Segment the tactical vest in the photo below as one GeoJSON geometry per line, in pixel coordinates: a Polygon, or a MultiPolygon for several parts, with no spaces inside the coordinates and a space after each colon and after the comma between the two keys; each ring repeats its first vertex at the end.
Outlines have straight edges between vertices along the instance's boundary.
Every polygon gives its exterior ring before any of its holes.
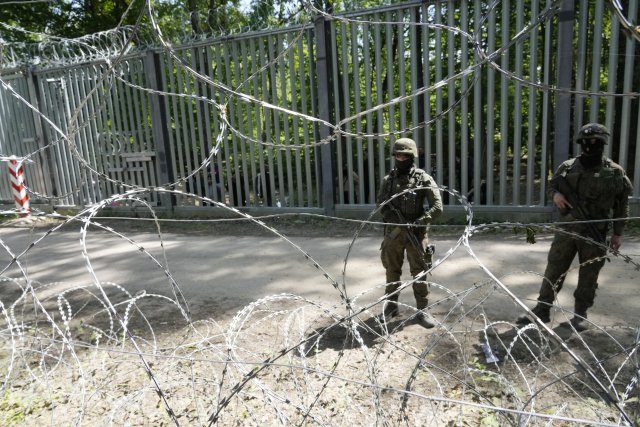
{"type": "Polygon", "coordinates": [[[394,171],[386,177],[384,190],[382,194],[384,200],[389,200],[395,195],[401,193],[406,190],[410,190],[393,199],[389,204],[384,207],[382,212],[385,222],[402,223],[412,223],[424,215],[425,211],[425,203],[427,203],[427,189],[416,189],[429,185],[429,178],[424,170],[417,168],[413,168],[409,175],[399,175],[394,171]]]}
{"type": "Polygon", "coordinates": [[[604,159],[602,166],[591,169],[585,169],[577,158],[567,162],[567,167],[563,174],[582,202],[583,206],[587,211],[591,219],[606,219],[610,217],[611,210],[614,206],[616,199],[624,190],[624,172],[619,168],[614,166],[610,159],[604,159]]]}

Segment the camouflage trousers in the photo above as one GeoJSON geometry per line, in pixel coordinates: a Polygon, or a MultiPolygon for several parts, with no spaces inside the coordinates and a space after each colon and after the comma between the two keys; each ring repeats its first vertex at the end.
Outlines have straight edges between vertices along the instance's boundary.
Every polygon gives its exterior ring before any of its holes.
{"type": "Polygon", "coordinates": [[[576,254],[580,263],[577,288],[574,293],[576,313],[585,313],[587,309],[593,305],[595,299],[599,273],[605,262],[606,249],[599,247],[588,241],[576,238],[560,233],[556,233],[548,254],[548,261],[540,291],[538,301],[550,304],[554,302],[556,296],[562,288],[567,273],[576,254]]]}
{"type": "MultiPolygon", "coordinates": [[[[410,272],[413,277],[430,268],[433,256],[425,251],[428,241],[426,229],[410,229],[406,227],[396,227],[386,226],[384,239],[381,245],[381,256],[382,264],[386,271],[386,281],[385,294],[390,294],[394,292],[400,287],[402,270],[405,254],[409,262],[410,272]]],[[[428,283],[424,280],[413,282],[413,290],[416,301],[416,307],[423,310],[428,304],[428,283]]],[[[392,299],[397,301],[397,293],[392,299]]]]}

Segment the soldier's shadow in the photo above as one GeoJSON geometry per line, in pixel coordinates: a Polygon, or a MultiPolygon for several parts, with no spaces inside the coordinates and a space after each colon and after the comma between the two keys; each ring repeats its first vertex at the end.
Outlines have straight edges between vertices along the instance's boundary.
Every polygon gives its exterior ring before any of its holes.
{"type": "Polygon", "coordinates": [[[386,336],[391,335],[402,330],[407,325],[414,322],[405,318],[399,319],[385,319],[385,321],[381,321],[373,315],[367,318],[356,317],[351,320],[336,325],[323,327],[321,326],[310,331],[307,335],[312,344],[315,351],[318,352],[329,349],[338,351],[341,350],[349,350],[365,347],[373,347],[384,341],[386,336]]]}

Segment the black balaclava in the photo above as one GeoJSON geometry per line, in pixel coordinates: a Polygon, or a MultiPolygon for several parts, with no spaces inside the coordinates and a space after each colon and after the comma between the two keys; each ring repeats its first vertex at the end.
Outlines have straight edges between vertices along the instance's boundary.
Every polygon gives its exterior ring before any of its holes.
{"type": "Polygon", "coordinates": [[[405,175],[409,173],[414,163],[414,158],[410,156],[407,160],[400,161],[396,159],[395,162],[395,166],[398,171],[400,175],[405,175]]]}
{"type": "Polygon", "coordinates": [[[597,140],[594,144],[585,143],[581,142],[582,153],[579,157],[580,161],[585,168],[591,168],[601,163],[604,150],[604,141],[597,140]]]}

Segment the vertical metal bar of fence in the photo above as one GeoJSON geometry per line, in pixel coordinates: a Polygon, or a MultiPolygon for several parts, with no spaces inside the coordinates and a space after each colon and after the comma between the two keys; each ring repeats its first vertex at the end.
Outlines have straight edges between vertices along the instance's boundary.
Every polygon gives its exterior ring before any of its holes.
{"type": "MultiPolygon", "coordinates": [[[[632,37],[626,37],[625,57],[627,59],[624,66],[623,89],[623,93],[628,93],[633,91],[635,60],[635,53],[637,41],[632,37]]],[[[627,168],[628,160],[629,142],[631,138],[630,131],[630,126],[622,125],[620,128],[620,134],[619,139],[620,143],[617,163],[625,169],[627,168]]],[[[624,96],[622,100],[621,123],[626,124],[631,122],[632,100],[631,96],[624,96]]],[[[638,2],[633,1],[629,5],[628,16],[636,16],[638,9],[638,2]]]]}
{"type": "Polygon", "coordinates": [[[96,154],[96,162],[98,170],[108,179],[102,178],[98,178],[97,186],[102,199],[103,199],[114,193],[113,188],[114,188],[108,168],[110,146],[108,140],[105,130],[107,97],[105,96],[107,84],[105,79],[100,78],[100,64],[93,64],[88,74],[90,77],[86,83],[88,87],[96,88],[93,94],[93,109],[95,116],[95,125],[94,142],[96,154]]]}
{"type": "MultiPolygon", "coordinates": [[[[293,38],[293,33],[288,33],[287,42],[290,49],[289,54],[289,64],[290,82],[291,88],[290,92],[291,102],[291,110],[300,112],[302,110],[300,100],[301,96],[304,91],[303,80],[297,78],[295,66],[295,55],[299,48],[300,37],[293,38]],[[296,83],[299,83],[299,93],[298,91],[296,83]]],[[[295,180],[296,200],[296,206],[305,206],[306,204],[304,200],[303,191],[302,165],[301,158],[302,149],[300,146],[300,120],[296,115],[291,116],[293,130],[292,132],[293,136],[292,141],[295,150],[293,154],[294,160],[296,182],[295,180]]],[[[298,67],[303,68],[302,61],[298,67]]]]}
{"type": "MultiPolygon", "coordinates": [[[[271,110],[271,115],[273,122],[273,126],[274,136],[273,141],[276,147],[274,151],[275,159],[277,167],[277,187],[280,201],[284,206],[286,195],[284,177],[283,173],[284,169],[281,150],[282,142],[282,138],[280,122],[281,113],[275,110],[271,110]]],[[[278,87],[278,79],[277,58],[280,52],[279,37],[270,35],[272,36],[267,36],[267,49],[270,66],[271,102],[275,104],[279,104],[278,87]]]]}
{"type": "MultiPolygon", "coordinates": [[[[486,148],[486,166],[487,205],[491,205],[494,203],[495,177],[493,164],[495,135],[495,114],[491,113],[496,111],[495,93],[496,79],[496,72],[491,66],[487,71],[487,103],[486,107],[487,113],[486,137],[487,135],[486,148]]],[[[488,52],[494,52],[496,47],[496,8],[492,8],[489,12],[487,31],[487,48],[488,52]]]]}
{"type": "MultiPolygon", "coordinates": [[[[508,157],[509,147],[509,114],[510,110],[509,101],[509,89],[510,79],[505,75],[501,73],[500,80],[500,123],[499,168],[499,202],[502,206],[507,204],[508,157]]],[[[510,0],[504,0],[501,4],[502,8],[502,17],[500,29],[501,37],[501,48],[504,48],[510,41],[510,18],[511,4],[510,0]]],[[[512,52],[508,49],[501,57],[501,69],[508,70],[510,65],[509,56],[512,52]]]]}
{"type": "Polygon", "coordinates": [[[306,37],[300,37],[297,42],[297,48],[299,68],[298,70],[300,85],[300,99],[301,113],[305,116],[302,120],[302,137],[299,142],[305,146],[299,149],[299,154],[304,160],[304,180],[299,183],[301,190],[301,194],[305,202],[303,206],[314,207],[313,187],[311,161],[311,156],[314,150],[310,147],[309,130],[309,119],[306,117],[309,115],[308,100],[309,94],[307,89],[312,88],[310,78],[311,72],[306,70],[304,65],[310,63],[305,61],[304,50],[304,38],[309,39],[309,31],[305,30],[306,37]]]}
{"type": "MultiPolygon", "coordinates": [[[[370,136],[373,132],[373,127],[371,109],[371,100],[373,96],[373,88],[371,84],[371,73],[374,72],[371,67],[371,28],[370,23],[366,22],[362,24],[362,55],[364,86],[364,106],[366,113],[364,116],[365,124],[365,133],[370,136]]],[[[373,171],[373,138],[367,136],[362,143],[363,150],[362,165],[358,165],[358,204],[370,203],[369,196],[372,192],[373,188],[372,186],[373,182],[370,177],[370,171],[373,171]]]]}
{"type": "MultiPolygon", "coordinates": [[[[291,128],[290,124],[291,116],[287,113],[282,113],[284,137],[280,144],[284,147],[284,151],[286,178],[286,194],[287,206],[294,206],[294,194],[293,173],[291,149],[291,128]]],[[[282,105],[288,108],[291,104],[289,101],[289,93],[291,86],[291,71],[286,67],[285,56],[290,57],[291,51],[285,40],[285,36],[280,34],[277,36],[279,48],[283,51],[279,52],[278,65],[278,69],[280,78],[281,100],[282,105]]]]}
{"type": "MultiPolygon", "coordinates": [[[[527,90],[529,95],[527,108],[528,114],[527,129],[528,127],[526,149],[527,153],[526,170],[526,187],[525,204],[529,206],[534,204],[534,189],[535,172],[537,157],[535,140],[537,131],[536,127],[537,95],[537,89],[530,85],[527,90]]],[[[537,42],[539,33],[537,25],[531,31],[529,37],[529,59],[528,78],[531,83],[538,81],[538,49],[537,42]]],[[[538,17],[539,11],[539,1],[533,1],[531,7],[529,17],[530,25],[538,17]]],[[[541,178],[544,179],[544,173],[541,173],[541,178]]]]}
{"type": "MultiPolygon", "coordinates": [[[[250,94],[253,85],[252,72],[252,65],[251,57],[247,49],[248,40],[243,40],[238,43],[240,43],[242,61],[242,78],[243,86],[238,88],[241,92],[250,94]]],[[[257,173],[256,170],[256,148],[255,144],[248,138],[245,143],[249,150],[249,160],[248,158],[249,170],[244,173],[249,175],[249,189],[253,188],[254,198],[250,204],[254,206],[258,204],[257,196],[259,192],[255,186],[257,173]]],[[[243,133],[250,138],[254,138],[254,129],[252,109],[257,108],[253,103],[246,103],[246,126],[243,133]]]]}
{"type": "MultiPolygon", "coordinates": [[[[176,168],[177,174],[177,178],[184,179],[188,173],[188,157],[186,156],[187,148],[186,148],[188,128],[185,121],[186,120],[185,101],[184,97],[173,97],[173,110],[171,116],[175,122],[175,132],[172,132],[174,136],[174,150],[177,155],[172,157],[177,163],[176,168]]],[[[171,81],[170,86],[179,94],[186,94],[183,82],[183,69],[180,62],[183,58],[172,59],[170,66],[175,69],[175,79],[174,72],[170,73],[170,77],[171,81]]],[[[182,184],[185,191],[190,187],[189,181],[184,181],[182,184]]],[[[181,196],[180,201],[184,203],[186,199],[181,196]]],[[[184,52],[180,52],[176,54],[182,56],[184,52]]]]}
{"type": "MultiPolygon", "coordinates": [[[[607,64],[608,78],[606,89],[608,93],[615,93],[618,73],[619,39],[618,37],[611,37],[608,52],[608,66],[607,64]]],[[[609,96],[606,98],[605,117],[605,124],[609,129],[613,129],[613,125],[615,121],[616,107],[616,97],[609,96]]],[[[618,19],[611,19],[611,34],[618,34],[620,30],[620,25],[618,19]]],[[[605,147],[605,153],[607,156],[611,156],[612,148],[612,144],[607,144],[605,147]]]]}
{"type": "MultiPolygon", "coordinates": [[[[420,128],[416,126],[420,123],[418,105],[420,97],[415,94],[419,86],[418,79],[420,74],[419,71],[418,61],[420,57],[419,52],[420,48],[418,38],[419,10],[418,8],[413,7],[409,9],[409,52],[411,84],[410,92],[412,95],[409,101],[411,106],[411,122],[413,130],[410,136],[416,143],[419,148],[421,145],[420,128]]],[[[415,161],[419,164],[419,158],[415,161]]]]}
{"type": "MultiPolygon", "coordinates": [[[[541,205],[547,204],[546,192],[548,172],[548,155],[550,136],[550,132],[551,102],[552,97],[549,89],[552,76],[552,69],[551,65],[553,40],[552,41],[553,28],[549,19],[546,23],[544,31],[544,46],[543,50],[544,54],[543,65],[542,69],[543,71],[542,81],[545,86],[542,96],[541,138],[540,172],[541,171],[539,196],[541,205]]],[[[550,8],[554,0],[547,0],[546,7],[550,8]]]]}
{"type": "Polygon", "coordinates": [[[553,165],[554,171],[565,160],[569,157],[570,130],[571,118],[571,94],[565,91],[571,88],[572,82],[573,58],[573,48],[574,4],[574,0],[562,0],[558,14],[557,63],[557,71],[556,86],[558,90],[556,94],[555,117],[554,123],[555,127],[553,158],[553,165]]]}
{"type": "MultiPolygon", "coordinates": [[[[429,21],[429,5],[423,4],[421,8],[421,13],[423,26],[422,31],[422,46],[423,52],[421,57],[423,72],[423,86],[428,89],[431,85],[431,72],[430,68],[431,60],[431,47],[430,28],[426,25],[429,21]]],[[[423,121],[425,124],[423,131],[424,138],[422,144],[424,151],[424,164],[426,172],[433,176],[432,152],[431,111],[431,91],[424,92],[423,103],[424,116],[423,121]]],[[[442,184],[439,180],[437,184],[442,184]]]]}
{"type": "MultiPolygon", "coordinates": [[[[198,134],[201,139],[201,143],[198,160],[204,166],[197,176],[203,187],[201,195],[217,200],[216,182],[212,172],[213,168],[211,164],[205,165],[211,152],[211,114],[208,100],[213,96],[208,92],[209,83],[198,79],[195,88],[198,99],[197,104],[198,121],[200,128],[198,134]]],[[[197,70],[205,76],[209,76],[209,67],[207,61],[207,46],[198,47],[196,54],[197,58],[197,70]]]]}
{"type": "MultiPolygon", "coordinates": [[[[298,152],[295,147],[296,143],[296,137],[293,124],[297,120],[294,115],[288,114],[285,116],[284,137],[284,143],[287,147],[285,152],[287,161],[287,175],[289,186],[289,206],[298,206],[299,201],[294,197],[297,193],[296,188],[299,181],[293,177],[298,177],[298,171],[296,167],[298,152]]],[[[290,110],[295,111],[296,99],[297,94],[295,88],[295,67],[293,62],[294,50],[291,37],[291,33],[287,33],[285,38],[284,34],[282,44],[286,47],[286,56],[287,62],[285,62],[285,57],[281,57],[282,84],[282,101],[284,106],[290,110]]]]}
{"type": "MultiPolygon", "coordinates": [[[[313,140],[313,147],[309,148],[309,153],[306,157],[309,161],[309,173],[314,175],[309,177],[312,186],[309,191],[311,195],[310,199],[313,203],[309,206],[318,207],[322,204],[322,199],[321,186],[322,182],[321,178],[322,174],[321,165],[321,146],[317,145],[318,128],[319,124],[311,123],[308,130],[306,142],[310,144],[313,140]],[[311,155],[313,155],[313,162],[311,162],[311,155]]],[[[312,64],[315,64],[317,56],[316,39],[314,36],[316,28],[315,26],[307,30],[307,49],[310,60],[308,62],[309,68],[308,77],[309,75],[310,98],[309,113],[315,117],[320,117],[318,106],[320,97],[318,93],[317,76],[316,70],[312,64]]]]}
{"type": "MultiPolygon", "coordinates": [[[[470,126],[468,122],[469,112],[469,85],[468,78],[466,75],[461,77],[460,91],[462,99],[460,109],[461,114],[460,121],[460,159],[461,161],[459,174],[460,178],[459,188],[463,195],[467,195],[469,191],[469,132],[470,126]]],[[[469,43],[465,37],[460,37],[460,53],[461,51],[460,65],[462,70],[467,69],[469,65],[468,53],[469,43]]],[[[460,21],[461,28],[465,33],[469,33],[469,19],[468,0],[462,0],[461,5],[460,21]]]]}
{"type": "MultiPolygon", "coordinates": [[[[353,127],[353,121],[351,121],[351,131],[359,135],[362,130],[362,122],[360,116],[361,109],[360,96],[360,59],[358,53],[359,38],[358,35],[358,23],[353,22],[351,25],[351,68],[353,75],[353,113],[356,118],[355,129],[353,127]]],[[[353,171],[357,168],[354,168],[353,139],[349,140],[349,147],[347,151],[347,174],[343,178],[348,187],[348,200],[345,200],[345,203],[355,203],[355,187],[353,179],[353,171]]],[[[356,136],[355,140],[356,146],[355,161],[359,171],[362,158],[362,139],[356,136]]]]}
{"type": "MultiPolygon", "coordinates": [[[[196,130],[198,125],[195,119],[199,109],[197,100],[192,95],[195,91],[198,84],[197,77],[185,66],[184,71],[185,76],[184,81],[185,94],[188,95],[183,99],[186,105],[188,129],[188,137],[187,135],[184,142],[185,152],[185,158],[187,159],[186,174],[192,175],[194,170],[199,166],[198,157],[198,146],[200,142],[200,137],[196,130]]],[[[197,50],[194,48],[183,51],[185,56],[184,60],[191,70],[197,70],[197,50]]],[[[189,177],[189,192],[196,194],[203,194],[199,177],[198,175],[189,177]]]]}
{"type": "MultiPolygon", "coordinates": [[[[311,136],[314,128],[313,124],[308,118],[303,121],[304,142],[306,146],[304,149],[305,154],[304,158],[305,162],[307,195],[307,206],[312,207],[317,207],[318,201],[319,179],[314,179],[314,172],[320,171],[316,167],[320,163],[316,144],[310,144],[316,140],[311,136]]],[[[300,43],[300,48],[298,52],[300,64],[308,64],[309,70],[303,65],[300,66],[300,82],[304,81],[307,90],[302,91],[302,112],[305,116],[312,115],[315,117],[315,106],[317,103],[317,99],[315,91],[316,84],[315,71],[311,65],[312,61],[305,61],[305,56],[302,43],[300,43]]],[[[313,47],[313,29],[307,29],[305,37],[308,55],[311,59],[315,57],[315,51],[313,47]]],[[[320,173],[315,173],[316,178],[320,176],[320,173]]]]}
{"type": "MultiPolygon", "coordinates": [[[[377,23],[374,28],[374,41],[376,48],[374,51],[374,60],[376,71],[376,105],[381,105],[384,100],[383,96],[384,92],[382,77],[382,66],[383,62],[382,53],[382,43],[381,28],[387,28],[380,23],[377,23]]],[[[386,169],[385,146],[384,137],[378,135],[377,140],[378,149],[376,154],[379,160],[377,173],[373,168],[370,173],[375,182],[376,190],[372,192],[372,197],[375,203],[376,199],[378,186],[385,174],[386,169]],[[374,180],[377,175],[378,179],[374,180]]],[[[376,133],[381,134],[385,133],[384,116],[384,112],[382,108],[378,108],[376,111],[377,124],[376,133]]],[[[380,22],[381,18],[378,14],[377,18],[380,22]]]]}
{"type": "MultiPolygon", "coordinates": [[[[275,141],[271,138],[272,132],[272,123],[273,111],[266,108],[264,110],[264,129],[267,157],[269,176],[268,184],[272,195],[275,201],[277,189],[276,186],[276,175],[274,167],[274,150],[272,144],[275,141]]],[[[260,40],[258,49],[259,53],[259,64],[268,64],[268,48],[263,49],[265,44],[269,44],[269,38],[265,38],[260,40]]],[[[269,91],[270,73],[262,72],[262,95],[261,99],[269,99],[270,89],[269,91]]],[[[270,65],[267,69],[268,70],[272,69],[270,65]]]]}
{"type": "MultiPolygon", "coordinates": [[[[575,87],[576,91],[583,91],[585,86],[585,75],[587,59],[587,44],[589,40],[589,34],[588,30],[591,26],[586,24],[589,22],[589,9],[587,5],[587,0],[580,0],[577,12],[578,20],[577,33],[577,46],[575,58],[576,68],[575,87]]],[[[585,106],[585,96],[581,94],[577,94],[574,98],[575,102],[573,128],[574,134],[578,132],[579,127],[584,123],[583,118],[585,106]]],[[[578,148],[572,145],[571,148],[578,148]]]]}
{"type": "MultiPolygon", "coordinates": [[[[136,58],[127,61],[128,71],[126,75],[127,81],[131,84],[128,88],[127,107],[131,129],[131,151],[134,156],[139,156],[143,150],[144,144],[143,136],[141,127],[143,122],[138,101],[138,90],[135,86],[137,79],[137,74],[139,71],[139,60],[136,58]]],[[[130,184],[147,187],[143,163],[138,161],[133,161],[129,158],[124,160],[128,161],[128,165],[133,171],[133,180],[130,184]]]]}
{"type": "MultiPolygon", "coordinates": [[[[250,205],[250,183],[252,179],[251,171],[247,164],[246,143],[241,134],[246,134],[247,130],[244,125],[243,114],[244,110],[243,105],[246,105],[237,97],[231,97],[229,104],[234,105],[235,115],[235,125],[236,131],[233,140],[234,154],[236,166],[236,173],[239,174],[238,187],[238,196],[241,206],[250,205]],[[238,160],[238,147],[240,152],[238,160]]],[[[242,76],[244,64],[240,57],[238,48],[241,42],[241,40],[228,42],[231,46],[232,68],[233,72],[230,74],[229,87],[237,88],[243,80],[242,76]]]]}
{"type": "MultiPolygon", "coordinates": [[[[220,185],[222,193],[222,202],[227,204],[227,196],[229,203],[233,203],[231,197],[232,182],[231,163],[229,159],[229,129],[226,136],[216,140],[220,141],[218,160],[218,172],[220,179],[220,185]]],[[[224,46],[221,42],[211,47],[212,51],[211,55],[214,59],[212,62],[216,64],[215,69],[211,71],[210,77],[216,81],[223,81],[225,71],[224,64],[222,60],[222,54],[224,46]]],[[[216,89],[213,96],[222,111],[217,111],[213,118],[214,129],[218,132],[222,132],[222,114],[227,114],[226,119],[228,120],[227,102],[225,93],[216,89]]]]}
{"type": "MultiPolygon", "coordinates": [[[[350,102],[351,98],[350,94],[349,73],[349,55],[348,48],[350,44],[346,29],[347,25],[356,25],[344,22],[340,22],[340,54],[339,59],[341,67],[340,77],[341,91],[339,98],[342,102],[335,110],[336,114],[336,122],[348,117],[351,115],[350,102]]],[[[348,203],[349,200],[344,198],[345,192],[348,192],[348,177],[351,170],[353,170],[351,152],[352,154],[352,140],[350,135],[340,135],[337,141],[337,147],[338,199],[339,203],[348,203]],[[342,142],[344,140],[344,147],[342,142]]],[[[352,121],[350,121],[343,127],[346,132],[351,132],[352,121]]]]}
{"type": "MultiPolygon", "coordinates": [[[[456,63],[455,59],[457,50],[456,43],[456,34],[450,30],[446,30],[447,58],[447,76],[448,80],[447,87],[447,119],[448,135],[446,144],[447,148],[448,177],[446,182],[449,188],[456,189],[460,188],[456,182],[457,171],[456,158],[456,114],[454,106],[456,102],[456,81],[450,78],[456,73],[456,63]]],[[[454,13],[447,13],[447,25],[450,29],[456,26],[454,13]]],[[[455,204],[455,197],[447,197],[450,204],[455,204]]],[[[449,6],[453,5],[449,2],[449,6]]]]}
{"type": "Polygon", "coordinates": [[[593,28],[593,50],[594,54],[591,66],[591,83],[590,85],[592,94],[590,98],[591,102],[591,108],[589,114],[589,122],[595,122],[599,121],[600,109],[600,103],[603,101],[601,96],[597,96],[597,92],[600,92],[600,70],[602,67],[602,48],[604,35],[603,31],[602,22],[604,11],[604,2],[596,2],[594,19],[591,20],[593,28]]]}
{"type": "MultiPolygon", "coordinates": [[[[394,49],[395,47],[393,42],[394,28],[391,12],[387,11],[385,16],[386,42],[386,64],[387,102],[389,102],[395,97],[393,76],[395,68],[394,59],[394,49]]],[[[395,105],[391,103],[388,108],[387,119],[387,131],[390,135],[389,140],[389,169],[393,167],[394,163],[394,159],[391,153],[396,138],[395,129],[396,131],[395,120],[395,105]]]]}
{"type": "MultiPolygon", "coordinates": [[[[376,187],[374,177],[375,158],[374,141],[373,137],[367,136],[366,141],[367,154],[366,163],[364,167],[367,172],[360,176],[360,203],[375,203],[370,196],[375,193],[376,187]]],[[[373,126],[373,116],[371,112],[372,104],[372,100],[375,92],[372,83],[371,73],[365,69],[363,74],[365,79],[364,88],[365,93],[366,125],[366,131],[367,135],[371,135],[374,131],[373,126]]],[[[364,23],[362,28],[363,36],[363,63],[370,68],[371,64],[370,42],[371,32],[369,23],[364,23]]],[[[380,73],[380,69],[376,68],[376,75],[380,73]]],[[[374,23],[374,28],[378,26],[374,23]]]]}
{"type": "Polygon", "coordinates": [[[590,96],[590,105],[589,122],[595,122],[599,121],[599,116],[601,97],[595,94],[601,90],[600,79],[600,72],[602,65],[603,26],[603,22],[604,2],[596,2],[595,7],[593,23],[593,35],[591,77],[590,91],[594,94],[590,96]]]}
{"type": "MultiPolygon", "coordinates": [[[[225,149],[225,162],[226,166],[229,195],[229,203],[234,206],[240,206],[240,192],[242,185],[238,171],[238,160],[236,136],[232,128],[230,128],[228,137],[224,139],[225,149]]],[[[230,60],[231,52],[229,52],[230,48],[229,43],[220,43],[218,53],[223,55],[217,58],[219,60],[218,64],[222,69],[220,79],[229,87],[233,87],[230,60]]],[[[235,106],[232,99],[224,92],[221,96],[223,104],[226,108],[227,119],[230,123],[231,127],[235,125],[235,106]]]]}
{"type": "MultiPolygon", "coordinates": [[[[513,134],[513,175],[512,190],[513,194],[511,200],[512,205],[520,205],[520,188],[521,166],[522,155],[521,151],[522,135],[522,84],[518,81],[514,81],[514,114],[513,123],[515,123],[513,134]]],[[[515,73],[518,78],[523,78],[523,64],[524,60],[523,56],[524,50],[522,42],[518,42],[515,47],[515,73]]],[[[516,26],[515,24],[516,33],[522,30],[524,26],[524,17],[523,2],[517,2],[516,7],[516,26]]]]}
{"type": "MultiPolygon", "coordinates": [[[[473,118],[474,128],[473,151],[474,155],[473,166],[473,179],[474,195],[473,202],[477,205],[481,204],[482,200],[481,196],[482,164],[483,126],[484,121],[483,116],[482,91],[483,85],[481,84],[482,72],[481,68],[477,67],[474,72],[474,93],[473,118]]],[[[476,1],[474,5],[474,43],[480,42],[481,32],[480,32],[482,16],[482,6],[476,1]]],[[[478,65],[480,58],[476,50],[474,48],[474,65],[478,65]]]]}
{"type": "MultiPolygon", "coordinates": [[[[147,95],[148,100],[150,107],[151,123],[153,138],[153,144],[156,154],[155,158],[156,164],[157,181],[160,186],[164,186],[170,183],[174,182],[173,170],[172,165],[174,162],[171,156],[171,145],[168,128],[170,121],[167,116],[168,105],[160,99],[160,94],[164,92],[165,84],[163,77],[163,69],[159,54],[150,50],[146,52],[145,63],[147,84],[151,90],[147,95]]],[[[167,193],[162,193],[159,197],[160,204],[168,209],[172,210],[176,199],[167,193]]]]}
{"type": "Polygon", "coordinates": [[[444,180],[443,155],[443,142],[442,101],[443,95],[442,86],[438,83],[442,82],[442,59],[443,55],[442,50],[442,31],[440,25],[442,25],[442,6],[440,2],[435,5],[435,23],[439,27],[436,27],[434,36],[435,48],[435,77],[434,84],[439,84],[436,90],[435,111],[435,125],[436,129],[435,138],[435,155],[436,181],[441,185],[446,185],[444,180]]]}
{"type": "MultiPolygon", "coordinates": [[[[330,55],[330,51],[327,47],[327,40],[332,38],[328,25],[323,16],[319,15],[315,19],[314,23],[317,49],[316,54],[316,71],[318,86],[318,107],[319,119],[331,124],[330,102],[332,92],[330,88],[329,74],[332,67],[332,59],[330,55]]],[[[321,151],[322,207],[324,208],[325,214],[331,216],[335,215],[335,208],[333,190],[333,173],[332,150],[330,144],[323,144],[320,149],[321,151]]],[[[318,129],[320,140],[326,140],[330,135],[330,130],[325,124],[320,124],[318,129]]]]}
{"type": "Polygon", "coordinates": [[[407,126],[407,102],[405,99],[407,95],[406,80],[406,66],[405,43],[405,27],[408,27],[405,23],[405,9],[398,9],[396,19],[398,31],[397,56],[398,76],[398,97],[402,100],[398,102],[399,116],[399,129],[401,129],[400,136],[408,136],[403,133],[407,126]]]}
{"type": "MultiPolygon", "coordinates": [[[[361,112],[361,94],[362,96],[360,77],[361,64],[358,50],[361,38],[358,35],[359,23],[353,23],[351,27],[352,63],[354,98],[354,106],[356,114],[361,112]]],[[[349,203],[352,204],[362,200],[362,192],[358,191],[358,198],[356,198],[356,189],[360,190],[361,184],[355,182],[355,176],[359,178],[363,177],[362,171],[363,165],[362,151],[363,149],[362,138],[358,136],[356,139],[356,170],[355,175],[353,165],[348,171],[347,177],[349,188],[349,203]]],[[[361,135],[362,131],[362,119],[360,115],[356,116],[355,131],[356,135],[361,135]]],[[[352,152],[349,152],[349,158],[352,158],[352,152]]]]}
{"type": "MultiPolygon", "coordinates": [[[[205,145],[205,136],[203,131],[205,120],[205,115],[203,105],[203,94],[206,90],[206,85],[201,79],[194,75],[192,78],[192,83],[194,98],[192,102],[194,107],[195,121],[195,126],[192,130],[193,139],[191,139],[193,160],[193,169],[188,172],[192,173],[203,165],[203,154],[206,150],[205,145]]],[[[207,191],[206,176],[203,169],[194,175],[195,184],[191,191],[201,196],[207,196],[207,191]]],[[[190,67],[198,73],[203,74],[201,60],[201,53],[203,48],[200,46],[196,46],[191,49],[190,67]]],[[[195,204],[202,205],[201,200],[196,200],[195,204]]]]}

